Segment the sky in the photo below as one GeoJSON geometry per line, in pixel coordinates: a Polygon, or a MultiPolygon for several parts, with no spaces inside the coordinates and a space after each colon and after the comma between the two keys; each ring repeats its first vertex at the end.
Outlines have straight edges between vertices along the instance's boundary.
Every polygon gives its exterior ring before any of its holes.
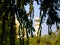
{"type": "MultiPolygon", "coordinates": [[[[34,10],[34,19],[37,17],[39,17],[40,9],[39,11],[40,6],[39,4],[38,6],[36,1],[33,2],[34,10]]],[[[41,35],[44,36],[42,35],[48,34],[48,27],[45,20],[42,24],[42,31],[41,35]]],[[[27,14],[29,11],[29,7],[30,7],[28,3],[25,7],[26,11],[27,14]]],[[[55,23],[52,27],[52,31],[55,32],[56,32],[56,27],[55,23]]],[[[46,18],[45,17],[45,19],[46,19],[46,18]]],[[[33,23],[34,23],[34,22],[33,21],[33,23]]]]}

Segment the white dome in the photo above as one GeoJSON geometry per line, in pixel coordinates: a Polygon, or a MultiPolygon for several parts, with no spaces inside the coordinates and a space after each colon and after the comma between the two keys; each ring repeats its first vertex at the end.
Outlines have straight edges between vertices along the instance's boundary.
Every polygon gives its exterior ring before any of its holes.
{"type": "Polygon", "coordinates": [[[33,20],[37,21],[35,20],[39,20],[40,22],[40,18],[38,17],[37,17],[33,20]]]}

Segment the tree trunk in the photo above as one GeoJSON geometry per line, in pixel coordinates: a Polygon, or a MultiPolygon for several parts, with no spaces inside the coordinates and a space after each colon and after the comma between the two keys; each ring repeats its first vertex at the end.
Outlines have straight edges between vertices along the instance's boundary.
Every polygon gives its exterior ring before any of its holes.
{"type": "Polygon", "coordinates": [[[2,18],[2,28],[1,39],[1,45],[7,45],[7,31],[5,25],[6,27],[6,23],[8,18],[8,12],[6,10],[5,13],[3,17],[2,18]]]}
{"type": "Polygon", "coordinates": [[[23,30],[22,35],[22,45],[24,45],[24,27],[23,25],[22,32],[23,30]]]}
{"type": "Polygon", "coordinates": [[[19,20],[20,25],[19,26],[19,33],[20,41],[20,45],[22,45],[21,33],[20,30],[21,32],[22,28],[21,20],[19,20]]]}
{"type": "Polygon", "coordinates": [[[2,21],[2,29],[1,40],[1,45],[7,45],[7,37],[6,32],[7,34],[5,27],[6,19],[6,15],[4,15],[2,21]]]}
{"type": "Polygon", "coordinates": [[[15,30],[15,15],[13,10],[10,14],[11,14],[10,17],[10,22],[11,20],[10,25],[10,45],[15,45],[15,33],[16,35],[15,30]]]}
{"type": "Polygon", "coordinates": [[[31,35],[33,38],[33,33],[31,28],[31,35]]]}
{"type": "Polygon", "coordinates": [[[51,26],[52,28],[52,25],[48,25],[48,34],[51,35],[52,31],[51,26]]]}
{"type": "Polygon", "coordinates": [[[27,38],[26,45],[29,45],[29,38],[27,28],[26,29],[26,36],[27,38]]]}

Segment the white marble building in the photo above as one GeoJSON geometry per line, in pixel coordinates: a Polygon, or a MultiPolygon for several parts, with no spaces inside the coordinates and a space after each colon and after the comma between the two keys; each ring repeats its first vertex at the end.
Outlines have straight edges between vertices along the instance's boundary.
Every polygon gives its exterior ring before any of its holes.
{"type": "Polygon", "coordinates": [[[34,22],[35,34],[37,37],[37,33],[39,26],[40,22],[40,18],[38,17],[37,16],[34,20],[34,22]]]}

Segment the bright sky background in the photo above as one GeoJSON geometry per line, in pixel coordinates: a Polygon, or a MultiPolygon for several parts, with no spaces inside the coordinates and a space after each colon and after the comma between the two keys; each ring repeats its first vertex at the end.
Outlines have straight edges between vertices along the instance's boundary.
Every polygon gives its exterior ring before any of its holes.
{"type": "MultiPolygon", "coordinates": [[[[38,6],[36,1],[33,2],[34,6],[33,4],[34,8],[34,19],[37,17],[39,17],[40,9],[39,11],[40,6],[39,4],[38,6]]],[[[42,36],[46,34],[48,34],[48,27],[46,23],[44,22],[43,21],[42,28],[42,34],[41,32],[42,36]]],[[[29,10],[29,6],[30,7],[28,3],[25,7],[25,8],[28,14],[29,10]]],[[[52,27],[52,31],[55,32],[56,32],[56,25],[53,25],[52,27]]]]}

